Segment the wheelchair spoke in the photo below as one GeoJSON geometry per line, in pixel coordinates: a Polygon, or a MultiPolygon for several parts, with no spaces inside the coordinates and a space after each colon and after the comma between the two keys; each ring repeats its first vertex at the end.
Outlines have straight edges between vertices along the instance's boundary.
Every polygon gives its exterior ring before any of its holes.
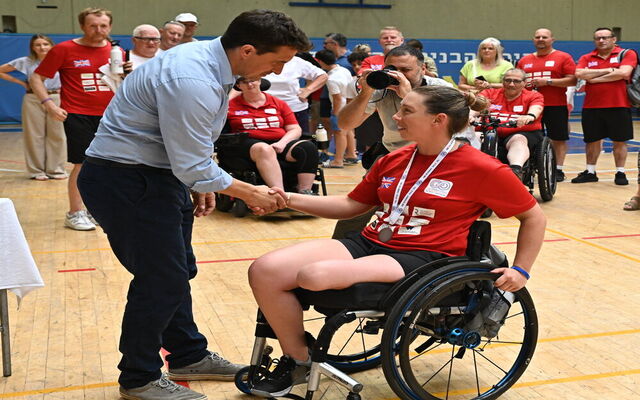
{"type": "MultiPolygon", "coordinates": [[[[362,333],[362,324],[363,318],[359,318],[358,326],[353,331],[345,342],[344,344],[337,354],[337,355],[341,355],[342,353],[353,337],[358,331],[359,329],[362,333]]],[[[362,339],[361,337],[362,341],[363,352],[366,352],[366,347],[364,341],[364,336],[361,332],[362,339]]],[[[367,358],[365,354],[365,356],[365,361],[367,358]]]]}
{"type": "Polygon", "coordinates": [[[424,387],[436,376],[445,368],[449,365],[453,363],[453,357],[443,365],[426,380],[421,386],[424,387]]]}
{"type": "Polygon", "coordinates": [[[455,358],[455,350],[456,346],[454,344],[452,347],[452,353],[449,365],[449,372],[447,382],[446,395],[445,399],[448,399],[449,395],[450,386],[454,360],[455,358]]]}
{"type": "Polygon", "coordinates": [[[478,370],[477,365],[477,361],[475,352],[472,352],[473,356],[474,372],[475,375],[477,392],[478,396],[480,395],[480,387],[478,370]]]}
{"type": "Polygon", "coordinates": [[[493,365],[497,368],[501,370],[504,374],[507,374],[507,371],[505,370],[490,359],[483,354],[482,353],[481,351],[476,351],[478,350],[474,349],[473,348],[474,354],[476,353],[493,365]]]}

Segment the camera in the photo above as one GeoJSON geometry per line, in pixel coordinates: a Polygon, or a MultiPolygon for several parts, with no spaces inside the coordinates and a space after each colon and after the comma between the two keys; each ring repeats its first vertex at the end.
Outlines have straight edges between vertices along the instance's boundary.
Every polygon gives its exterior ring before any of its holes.
{"type": "Polygon", "coordinates": [[[367,76],[366,81],[368,85],[375,89],[384,89],[391,85],[399,85],[399,81],[395,78],[387,73],[390,71],[395,71],[398,69],[392,65],[388,65],[385,69],[373,71],[367,76]]]}

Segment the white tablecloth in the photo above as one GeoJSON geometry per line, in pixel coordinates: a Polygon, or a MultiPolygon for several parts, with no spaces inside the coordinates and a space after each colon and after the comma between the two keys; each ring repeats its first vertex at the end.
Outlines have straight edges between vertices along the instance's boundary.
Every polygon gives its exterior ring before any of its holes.
{"type": "Polygon", "coordinates": [[[27,242],[19,222],[11,199],[0,198],[0,289],[8,289],[15,293],[18,299],[18,305],[24,296],[33,290],[45,286],[32,256],[27,242]]]}

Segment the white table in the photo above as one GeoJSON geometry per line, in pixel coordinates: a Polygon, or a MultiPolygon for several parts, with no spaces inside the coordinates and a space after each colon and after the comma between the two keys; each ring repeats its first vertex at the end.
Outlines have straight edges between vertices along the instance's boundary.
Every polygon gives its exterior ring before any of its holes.
{"type": "Polygon", "coordinates": [[[3,376],[11,376],[11,361],[8,306],[7,299],[7,290],[11,291],[17,295],[19,305],[23,297],[31,291],[44,286],[42,279],[32,256],[16,214],[12,201],[5,198],[0,198],[0,329],[2,348],[3,376]]]}

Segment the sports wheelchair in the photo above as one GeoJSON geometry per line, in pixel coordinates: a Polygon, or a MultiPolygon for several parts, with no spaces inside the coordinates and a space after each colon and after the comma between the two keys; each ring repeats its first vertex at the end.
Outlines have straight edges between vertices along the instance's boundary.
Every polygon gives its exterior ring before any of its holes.
{"type": "MultiPolygon", "coordinates": [[[[490,244],[490,223],[476,220],[470,231],[467,255],[463,257],[448,257],[425,264],[397,283],[360,283],[346,289],[314,292],[297,288],[296,294],[306,311],[311,306],[326,317],[316,339],[307,333],[312,363],[308,378],[305,400],[311,400],[318,390],[323,375],[348,390],[347,400],[360,400],[363,385],[346,374],[371,369],[381,364],[386,380],[396,395],[405,400],[434,399],[495,399],[510,388],[526,370],[536,347],[538,327],[536,309],[526,288],[512,294],[495,289],[494,282],[499,275],[489,272],[497,266],[508,266],[506,256],[490,244]],[[510,309],[504,301],[512,303],[510,309]],[[496,311],[501,306],[502,314],[496,311]]],[[[237,373],[235,380],[236,386],[244,393],[251,394],[252,385],[268,374],[272,365],[267,338],[277,338],[259,309],[250,365],[237,373]]],[[[299,399],[303,397],[290,393],[283,397],[299,399]]]]}
{"type": "MultiPolygon", "coordinates": [[[[246,131],[238,133],[222,133],[215,144],[217,153],[216,155],[219,166],[235,178],[254,185],[261,185],[265,184],[259,174],[255,164],[249,159],[238,158],[227,154],[236,146],[240,145],[249,135],[246,131]]],[[[223,212],[230,212],[236,217],[243,217],[251,212],[243,200],[218,193],[216,193],[216,209],[223,212]]],[[[283,182],[286,191],[297,192],[297,176],[296,172],[293,168],[295,164],[287,161],[280,161],[280,166],[283,173],[283,182]]],[[[323,195],[327,195],[326,183],[323,170],[318,168],[316,172],[315,182],[312,187],[312,191],[317,194],[321,191],[323,195]]]]}
{"type": "MultiPolygon", "coordinates": [[[[529,158],[523,167],[523,174],[522,181],[528,188],[532,195],[536,179],[536,174],[541,199],[545,202],[552,200],[557,188],[556,173],[557,174],[555,153],[551,145],[551,141],[548,137],[544,136],[541,142],[536,145],[529,158]]],[[[515,121],[509,121],[501,124],[499,119],[486,115],[482,115],[478,121],[471,124],[481,128],[481,151],[494,157],[507,164],[506,149],[498,144],[497,129],[500,127],[515,127],[515,121]]]]}

